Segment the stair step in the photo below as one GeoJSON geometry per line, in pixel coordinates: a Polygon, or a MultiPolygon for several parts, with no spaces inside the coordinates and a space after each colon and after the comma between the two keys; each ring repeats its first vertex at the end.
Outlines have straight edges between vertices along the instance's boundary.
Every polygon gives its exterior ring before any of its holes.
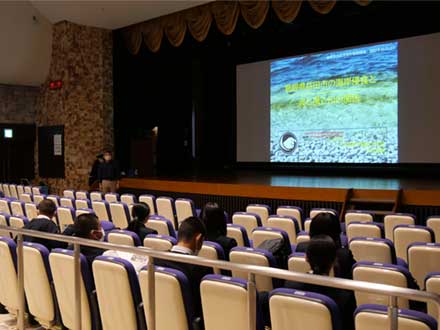
{"type": "Polygon", "coordinates": [[[349,202],[352,203],[367,203],[386,204],[394,204],[396,200],[392,199],[388,199],[362,198],[351,198],[349,202]]]}

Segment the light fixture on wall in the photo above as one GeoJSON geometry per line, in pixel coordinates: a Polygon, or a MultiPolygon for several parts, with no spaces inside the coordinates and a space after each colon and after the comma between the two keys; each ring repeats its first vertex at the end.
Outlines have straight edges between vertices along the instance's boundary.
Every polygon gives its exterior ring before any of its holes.
{"type": "Polygon", "coordinates": [[[54,81],[50,81],[49,84],[49,88],[50,90],[54,90],[61,89],[63,84],[62,85],[62,80],[58,80],[54,81]]]}

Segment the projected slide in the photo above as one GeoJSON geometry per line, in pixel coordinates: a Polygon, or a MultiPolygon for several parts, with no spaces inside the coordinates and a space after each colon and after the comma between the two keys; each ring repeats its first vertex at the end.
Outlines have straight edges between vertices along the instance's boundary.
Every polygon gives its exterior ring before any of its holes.
{"type": "Polygon", "coordinates": [[[398,42],[393,42],[351,49],[303,56],[271,62],[270,113],[270,162],[387,163],[398,163],[398,42]]]}

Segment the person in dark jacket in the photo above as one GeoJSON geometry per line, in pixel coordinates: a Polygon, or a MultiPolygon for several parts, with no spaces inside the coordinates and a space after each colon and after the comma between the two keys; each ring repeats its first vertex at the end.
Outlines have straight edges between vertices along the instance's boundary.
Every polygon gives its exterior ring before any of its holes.
{"type": "Polygon", "coordinates": [[[90,172],[88,184],[91,189],[94,190],[95,185],[98,183],[98,169],[100,164],[104,162],[103,154],[98,154],[92,166],[91,172],[90,172]]]}
{"type": "MultiPolygon", "coordinates": [[[[202,221],[196,217],[189,217],[180,224],[178,231],[178,243],[171,250],[170,252],[187,255],[194,255],[196,256],[202,247],[204,239],[206,236],[206,230],[202,221]]],[[[202,311],[200,293],[200,282],[205,275],[213,273],[211,268],[185,263],[171,261],[160,259],[155,259],[155,265],[165,267],[172,268],[180,271],[185,274],[191,286],[191,294],[193,305],[194,315],[202,318],[202,311]]]]}
{"type": "Polygon", "coordinates": [[[141,243],[142,243],[146,236],[150,234],[157,234],[157,231],[147,227],[146,225],[148,218],[150,214],[150,210],[149,206],[145,203],[141,203],[135,204],[132,209],[132,214],[133,220],[129,224],[126,230],[136,233],[140,239],[141,243]]]}
{"type": "MultiPolygon", "coordinates": [[[[325,295],[333,299],[339,308],[340,316],[342,322],[343,330],[350,330],[354,329],[353,313],[355,312],[356,304],[354,293],[351,291],[329,287],[296,282],[286,281],[285,287],[297,290],[314,292],[325,295]]],[[[333,239],[326,235],[315,235],[310,241],[307,248],[306,257],[312,269],[312,273],[316,275],[329,276],[332,266],[334,269],[337,256],[337,248],[333,239]]]]}
{"type": "Polygon", "coordinates": [[[98,170],[98,178],[100,185],[100,190],[104,193],[108,193],[110,192],[115,193],[119,187],[120,172],[118,162],[112,159],[112,155],[111,151],[106,151],[103,156],[105,161],[99,165],[98,170]]]}
{"type": "MultiPolygon", "coordinates": [[[[351,252],[347,247],[343,247],[341,243],[341,237],[340,239],[341,231],[340,224],[338,219],[334,214],[328,213],[320,213],[315,216],[311,222],[309,235],[311,239],[318,235],[327,235],[333,239],[336,247],[336,260],[334,268],[335,276],[341,278],[352,279],[352,268],[355,262],[354,258],[351,252]]],[[[309,242],[302,242],[296,246],[296,252],[306,252],[309,244],[309,242]]]]}
{"type": "MultiPolygon", "coordinates": [[[[73,236],[87,239],[99,241],[103,241],[105,234],[100,222],[97,216],[89,213],[90,214],[82,214],[77,217],[75,222],[73,226],[73,236]]],[[[90,267],[91,267],[94,259],[98,256],[103,254],[106,251],[100,248],[85,246],[84,245],[80,247],[80,251],[86,258],[88,262],[90,267]]],[[[68,247],[73,249],[73,246],[68,247]]]]}
{"type": "MultiPolygon", "coordinates": [[[[56,210],[56,206],[54,202],[45,198],[44,200],[39,203],[38,207],[38,211],[39,215],[24,226],[24,229],[35,230],[37,231],[55,234],[59,234],[59,230],[57,224],[52,220],[55,216],[56,210]]],[[[55,248],[65,248],[66,244],[58,241],[39,238],[27,236],[24,236],[24,241],[29,242],[38,243],[44,245],[49,251],[55,248]]]]}
{"type": "Polygon", "coordinates": [[[222,246],[224,251],[226,260],[229,260],[229,254],[231,249],[237,246],[237,243],[235,239],[226,236],[227,232],[227,226],[224,211],[225,210],[221,209],[217,203],[209,202],[204,207],[202,211],[201,217],[203,222],[206,228],[207,232],[206,240],[215,242],[222,246]]]}

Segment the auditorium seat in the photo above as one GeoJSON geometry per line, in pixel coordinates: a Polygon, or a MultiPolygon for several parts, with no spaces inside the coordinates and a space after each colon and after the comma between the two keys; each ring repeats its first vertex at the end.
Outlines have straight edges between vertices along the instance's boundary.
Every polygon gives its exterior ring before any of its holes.
{"type": "Polygon", "coordinates": [[[348,225],[346,227],[346,232],[348,241],[356,237],[383,238],[384,233],[383,224],[374,222],[361,222],[353,221],[348,225]]]}
{"type": "MultiPolygon", "coordinates": [[[[193,299],[191,295],[191,289],[189,281],[185,274],[180,271],[174,269],[162,267],[155,267],[155,304],[156,330],[166,329],[179,330],[197,330],[193,326],[196,316],[193,311],[193,299]]],[[[147,325],[150,323],[148,312],[149,307],[148,270],[146,267],[138,273],[143,305],[144,315],[147,325]]]]}
{"type": "Polygon", "coordinates": [[[33,200],[36,205],[38,206],[40,202],[46,198],[46,196],[42,194],[35,195],[34,193],[33,198],[33,200]]]}
{"type": "Polygon", "coordinates": [[[258,248],[265,240],[282,239],[285,243],[285,244],[289,249],[290,250],[285,252],[289,254],[291,253],[291,247],[289,239],[287,233],[283,230],[277,228],[267,227],[256,227],[252,232],[252,237],[253,247],[258,248]]]}
{"type": "MultiPolygon", "coordinates": [[[[372,262],[358,262],[353,267],[353,280],[363,281],[367,282],[391,285],[400,287],[418,289],[412,285],[412,277],[407,268],[391,264],[387,264],[372,262]]],[[[358,306],[365,304],[370,304],[389,305],[389,296],[375,294],[367,292],[355,291],[356,302],[358,306]]],[[[409,304],[408,299],[398,298],[398,308],[409,308],[409,304]]]]}
{"type": "Polygon", "coordinates": [[[105,200],[109,203],[114,203],[119,202],[119,194],[117,193],[106,193],[104,196],[104,200],[105,200]]]}
{"type": "Polygon", "coordinates": [[[409,245],[416,242],[426,243],[430,243],[434,242],[434,232],[428,227],[423,226],[407,225],[399,225],[394,228],[394,243],[396,251],[396,256],[406,261],[407,263],[407,250],[409,245]]]}
{"type": "MultiPolygon", "coordinates": [[[[426,291],[432,293],[434,293],[440,295],[440,271],[436,272],[433,272],[426,275],[424,282],[424,286],[426,291]]],[[[429,302],[427,305],[427,310],[429,315],[430,315],[436,319],[438,319],[439,313],[435,304],[429,302]]]]}
{"type": "Polygon", "coordinates": [[[303,273],[308,273],[312,270],[311,269],[310,265],[306,259],[306,253],[298,252],[294,252],[289,256],[288,261],[288,270],[303,273]]]}
{"type": "Polygon", "coordinates": [[[40,244],[24,242],[23,245],[23,251],[24,269],[29,271],[24,271],[24,286],[27,304],[29,312],[42,327],[46,329],[49,329],[56,325],[56,305],[51,287],[52,277],[49,265],[49,250],[44,246],[40,244]]]}
{"type": "MultiPolygon", "coordinates": [[[[75,303],[77,299],[75,295],[74,274],[74,253],[72,250],[58,249],[53,249],[49,256],[49,262],[54,284],[55,291],[63,325],[69,329],[75,329],[75,303]]],[[[99,324],[100,324],[96,298],[93,293],[94,289],[94,284],[91,270],[85,256],[80,254],[81,276],[80,287],[81,293],[81,330],[96,330],[100,329],[99,324]]]]}
{"type": "Polygon", "coordinates": [[[20,200],[26,203],[32,203],[33,201],[32,195],[27,193],[24,193],[20,195],[20,200]]]}
{"type": "Polygon", "coordinates": [[[76,208],[75,213],[75,217],[77,217],[82,214],[95,214],[95,211],[93,209],[89,208],[76,208]]]}
{"type": "Polygon", "coordinates": [[[3,192],[5,197],[10,197],[8,198],[12,197],[11,194],[9,187],[9,185],[8,184],[4,184],[2,186],[3,188],[3,192]]]}
{"type": "Polygon", "coordinates": [[[33,219],[37,217],[38,215],[38,209],[37,204],[33,203],[25,203],[25,209],[26,217],[29,219],[33,219]]]}
{"type": "Polygon", "coordinates": [[[412,243],[408,248],[408,260],[409,270],[418,284],[420,289],[424,289],[424,280],[427,275],[432,272],[436,272],[440,270],[440,244],[432,243],[412,243]]]}
{"type": "MultiPolygon", "coordinates": [[[[223,249],[221,245],[215,242],[208,241],[204,241],[201,249],[198,254],[199,257],[205,258],[213,260],[225,260],[225,254],[223,249]]],[[[215,274],[221,274],[221,270],[220,269],[214,268],[213,270],[215,274]]]]}
{"type": "Polygon", "coordinates": [[[73,208],[69,207],[60,207],[58,208],[57,209],[57,214],[59,225],[60,231],[63,232],[67,226],[75,224],[74,223],[75,215],[75,211],[73,208]]]}
{"type": "Polygon", "coordinates": [[[173,246],[177,244],[177,239],[171,236],[163,235],[148,234],[145,238],[143,242],[143,246],[146,247],[156,250],[163,251],[170,251],[173,246]]]}
{"type": "Polygon", "coordinates": [[[34,196],[37,195],[41,195],[43,194],[41,188],[38,186],[33,186],[32,189],[32,193],[34,196]]]}
{"type": "MultiPolygon", "coordinates": [[[[9,217],[11,217],[7,214],[0,212],[0,225],[5,226],[9,226],[9,217]]],[[[11,236],[9,232],[4,230],[0,230],[0,237],[5,237],[10,238],[11,236]]]]}
{"type": "Polygon", "coordinates": [[[292,206],[284,205],[278,207],[276,213],[277,215],[288,216],[293,218],[297,220],[299,227],[299,231],[303,230],[302,221],[303,223],[303,212],[302,208],[296,206],[292,206]]]}
{"type": "Polygon", "coordinates": [[[32,195],[32,187],[30,186],[24,186],[24,193],[31,195],[32,195]]]}
{"type": "Polygon", "coordinates": [[[130,221],[130,216],[129,209],[127,205],[127,204],[120,202],[113,202],[109,204],[111,218],[116,228],[125,229],[128,225],[130,221]]]}
{"type": "Polygon", "coordinates": [[[76,198],[75,194],[75,190],[71,189],[67,189],[63,191],[63,197],[74,199],[76,198]]]}
{"type": "Polygon", "coordinates": [[[17,189],[17,186],[14,184],[10,184],[9,186],[10,196],[11,198],[18,199],[19,197],[17,189]]]}
{"type": "Polygon", "coordinates": [[[14,240],[6,237],[0,237],[0,302],[6,309],[10,313],[15,316],[17,316],[19,307],[18,278],[17,279],[16,266],[17,261],[16,246],[14,240]]]}
{"type": "Polygon", "coordinates": [[[257,227],[261,227],[262,226],[262,222],[260,216],[256,214],[252,213],[242,212],[235,212],[232,217],[232,223],[235,224],[243,226],[246,230],[248,237],[252,237],[252,230],[257,227]]]}
{"type": "Polygon", "coordinates": [[[297,234],[299,233],[299,229],[300,227],[298,221],[294,218],[290,216],[276,215],[271,215],[268,219],[267,223],[269,227],[276,228],[283,230],[288,234],[289,240],[291,244],[296,244],[297,242],[297,234]]]}
{"type": "Polygon", "coordinates": [[[120,201],[127,204],[129,206],[137,203],[137,200],[135,195],[126,193],[127,194],[122,194],[120,197],[120,201]]]}
{"type": "Polygon", "coordinates": [[[367,211],[357,210],[350,210],[345,213],[344,222],[345,220],[345,224],[346,228],[351,222],[373,222],[374,220],[374,215],[371,213],[367,211]]]}
{"type": "Polygon", "coordinates": [[[309,241],[310,240],[310,236],[308,232],[302,231],[298,233],[297,240],[297,244],[298,244],[309,241]]]}
{"type": "Polygon", "coordinates": [[[155,202],[156,199],[154,195],[144,194],[139,196],[139,201],[148,205],[150,209],[150,215],[154,215],[157,214],[155,202]]]}
{"type": "Polygon", "coordinates": [[[60,200],[60,206],[65,207],[70,207],[75,208],[75,200],[73,198],[67,197],[61,197],[60,200]]]}
{"type": "Polygon", "coordinates": [[[76,199],[75,202],[75,208],[78,209],[92,208],[92,205],[90,200],[88,199],[76,199]]]}
{"type": "Polygon", "coordinates": [[[381,263],[388,264],[398,264],[403,265],[406,263],[402,260],[397,260],[394,245],[389,239],[369,238],[356,237],[351,240],[349,244],[349,248],[353,254],[354,258],[357,262],[364,261],[368,261],[381,263]]]}
{"type": "Polygon", "coordinates": [[[109,243],[131,246],[140,246],[141,244],[140,240],[137,234],[131,231],[124,230],[118,229],[114,229],[116,230],[113,230],[108,233],[106,238],[109,243]]]}
{"type": "MultiPolygon", "coordinates": [[[[141,330],[146,329],[143,312],[141,306],[141,295],[137,275],[134,267],[129,261],[116,257],[98,256],[94,261],[92,265],[95,285],[102,325],[103,329],[108,330],[141,330]]],[[[168,312],[173,311],[167,307],[168,312]]]]}
{"type": "Polygon", "coordinates": [[[9,198],[0,198],[0,212],[2,212],[11,215],[10,202],[9,198]]]}
{"type": "Polygon", "coordinates": [[[17,199],[19,199],[21,195],[25,193],[24,188],[24,186],[22,185],[18,185],[16,186],[17,192],[17,197],[18,195],[17,199]]]}
{"type": "Polygon", "coordinates": [[[109,203],[106,201],[102,200],[98,201],[98,200],[93,201],[92,199],[92,208],[100,221],[112,221],[110,212],[109,203]]]}
{"type": "MultiPolygon", "coordinates": [[[[357,308],[354,314],[355,326],[356,330],[386,330],[390,329],[390,321],[388,317],[388,310],[386,306],[378,305],[362,305],[357,308]]],[[[398,330],[437,330],[437,321],[425,313],[404,309],[398,309],[398,330]]]]}
{"type": "Polygon", "coordinates": [[[90,197],[89,192],[85,191],[77,191],[76,190],[75,195],[76,200],[89,199],[90,199],[90,197]]]}
{"type": "Polygon", "coordinates": [[[146,226],[149,228],[156,230],[158,234],[163,235],[169,236],[176,237],[176,233],[170,220],[166,219],[163,217],[155,215],[149,217],[146,226]]]}
{"type": "MultiPolygon", "coordinates": [[[[277,267],[276,262],[272,254],[268,251],[256,248],[235,247],[231,250],[230,255],[230,262],[237,263],[253,265],[269,267],[277,267]]],[[[275,287],[279,286],[280,282],[278,279],[273,279],[269,277],[258,275],[256,275],[256,286],[258,291],[270,291],[275,287]]],[[[247,279],[247,273],[239,271],[232,271],[232,276],[239,278],[247,279]]]]}
{"type": "Polygon", "coordinates": [[[338,217],[338,213],[335,209],[329,208],[312,208],[310,211],[309,215],[310,219],[312,219],[317,215],[320,213],[330,213],[338,217]]]}
{"type": "Polygon", "coordinates": [[[235,224],[227,224],[227,237],[235,239],[237,243],[237,246],[242,247],[250,247],[250,244],[246,230],[243,226],[235,224]]]}
{"type": "Polygon", "coordinates": [[[59,197],[55,195],[49,195],[45,198],[52,201],[53,201],[56,206],[59,207],[60,205],[59,197]]]}
{"type": "MultiPolygon", "coordinates": [[[[9,226],[13,228],[22,228],[29,222],[28,218],[27,218],[23,216],[10,216],[9,219],[9,226]]],[[[13,233],[13,237],[15,238],[15,236],[13,233]]]]}
{"type": "Polygon", "coordinates": [[[18,200],[14,200],[10,202],[10,204],[11,214],[14,215],[24,216],[25,215],[24,202],[18,200]]]}
{"type": "Polygon", "coordinates": [[[267,227],[267,220],[268,218],[271,213],[271,209],[268,205],[262,204],[249,204],[246,208],[246,213],[251,213],[259,215],[262,225],[263,226],[267,227]]]}
{"type": "Polygon", "coordinates": [[[326,296],[316,293],[281,288],[271,291],[269,298],[270,315],[272,326],[272,330],[284,330],[288,329],[303,330],[319,329],[320,330],[342,330],[340,315],[338,307],[332,299],[326,296]]]}
{"type": "Polygon", "coordinates": [[[100,201],[104,200],[103,195],[101,192],[97,191],[94,191],[90,193],[90,199],[92,202],[95,201],[100,201]]]}
{"type": "Polygon", "coordinates": [[[414,225],[415,223],[415,216],[411,214],[399,213],[394,213],[396,214],[387,215],[384,217],[384,221],[385,237],[386,238],[392,241],[393,241],[394,237],[393,235],[394,229],[397,225],[407,224],[408,225],[414,225]]]}
{"type": "Polygon", "coordinates": [[[171,197],[167,197],[161,196],[156,199],[156,202],[157,214],[171,221],[175,230],[177,230],[177,225],[175,221],[175,216],[174,201],[171,197]]]}
{"type": "MultiPolygon", "coordinates": [[[[205,330],[222,330],[226,329],[245,330],[249,330],[249,302],[247,286],[247,281],[242,279],[218,275],[206,275],[203,279],[200,286],[201,299],[205,326],[205,330]]],[[[255,306],[255,318],[256,330],[263,330],[264,326],[262,320],[258,298],[256,296],[253,302],[255,306]]]]}
{"type": "Polygon", "coordinates": [[[426,221],[426,226],[432,229],[434,233],[436,243],[440,243],[440,216],[430,216],[432,217],[428,217],[426,221]]]}
{"type": "Polygon", "coordinates": [[[191,199],[181,198],[177,198],[175,202],[175,207],[178,224],[179,224],[183,221],[189,217],[196,216],[197,216],[196,208],[195,207],[194,203],[191,199]]]}

